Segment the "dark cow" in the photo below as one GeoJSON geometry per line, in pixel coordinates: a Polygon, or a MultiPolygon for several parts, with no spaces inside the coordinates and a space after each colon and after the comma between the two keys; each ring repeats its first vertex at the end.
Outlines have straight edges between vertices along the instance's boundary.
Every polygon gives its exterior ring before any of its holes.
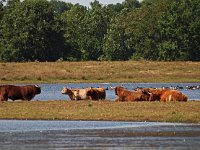
{"type": "Polygon", "coordinates": [[[7,85],[1,85],[0,88],[0,101],[8,101],[8,99],[10,99],[14,101],[15,100],[19,100],[19,99],[23,100],[27,100],[30,101],[36,94],[40,94],[41,92],[41,88],[37,85],[29,85],[23,86],[7,85]]]}
{"type": "Polygon", "coordinates": [[[166,89],[156,89],[151,91],[149,100],[152,101],[158,100],[159,101],[186,101],[188,100],[187,96],[180,92],[181,91],[166,89]]]}
{"type": "Polygon", "coordinates": [[[0,89],[0,101],[5,101],[4,98],[4,92],[5,94],[4,90],[1,91],[0,89]]]}
{"type": "Polygon", "coordinates": [[[128,102],[135,101],[148,101],[149,99],[149,95],[150,97],[149,93],[145,92],[141,90],[142,91],[134,91],[136,92],[129,91],[125,89],[122,87],[119,86],[115,88],[115,93],[118,97],[119,98],[115,101],[130,101],[128,102]]]}
{"type": "Polygon", "coordinates": [[[91,100],[95,100],[104,99],[106,98],[106,93],[104,88],[92,88],[87,91],[87,96],[90,97],[91,100]]]}

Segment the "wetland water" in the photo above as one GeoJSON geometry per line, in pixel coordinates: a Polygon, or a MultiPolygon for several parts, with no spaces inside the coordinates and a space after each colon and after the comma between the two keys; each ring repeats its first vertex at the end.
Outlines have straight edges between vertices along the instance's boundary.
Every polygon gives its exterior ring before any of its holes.
{"type": "MultiPolygon", "coordinates": [[[[200,89],[194,90],[190,90],[186,89],[186,86],[195,86],[200,85],[200,83],[122,83],[124,84],[120,83],[70,83],[66,84],[38,84],[40,85],[42,90],[41,94],[35,96],[34,100],[69,100],[69,98],[67,95],[63,95],[62,96],[61,91],[64,86],[66,87],[73,88],[77,88],[96,87],[102,87],[107,88],[124,85],[127,89],[132,90],[138,87],[152,87],[156,88],[167,87],[177,87],[175,86],[183,87],[183,89],[179,90],[188,96],[189,100],[200,100],[200,89]]],[[[110,100],[112,100],[117,99],[113,90],[107,90],[106,93],[106,98],[110,100]]]]}
{"type": "Polygon", "coordinates": [[[0,120],[0,149],[68,149],[188,149],[199,149],[200,145],[200,124],[170,123],[146,122],[124,122],[102,121],[30,121],[8,120],[0,120]]]}
{"type": "MultiPolygon", "coordinates": [[[[169,123],[147,122],[124,122],[102,121],[31,121],[9,120],[0,120],[0,149],[24,149],[29,150],[42,149],[52,149],[50,150],[64,149],[135,149],[186,149],[184,150],[193,149],[191,150],[199,149],[200,145],[200,124],[189,124],[169,123]]],[[[91,83],[77,83],[75,84],[39,84],[42,89],[42,93],[34,98],[34,100],[69,100],[68,95],[62,95],[60,92],[64,86],[72,88],[98,87],[102,87],[106,88],[111,86],[114,87],[120,85],[122,85],[131,90],[137,87],[155,87],[159,88],[161,87],[180,86],[185,89],[180,90],[192,100],[200,100],[200,90],[188,90],[184,87],[192,85],[199,85],[199,83],[187,83],[179,84],[175,83],[167,84],[158,84],[154,83],[136,84],[128,83],[124,84],[114,83],[103,83],[99,84],[91,83]]],[[[107,99],[114,100],[116,97],[113,90],[106,90],[107,99]]]]}

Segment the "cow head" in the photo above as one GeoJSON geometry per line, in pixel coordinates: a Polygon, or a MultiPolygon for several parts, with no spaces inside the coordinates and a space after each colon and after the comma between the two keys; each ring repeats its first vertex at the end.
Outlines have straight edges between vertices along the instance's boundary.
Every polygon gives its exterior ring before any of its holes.
{"type": "Polygon", "coordinates": [[[119,95],[120,91],[124,90],[124,87],[118,86],[116,87],[115,88],[115,95],[119,95]]]}
{"type": "Polygon", "coordinates": [[[34,94],[40,94],[41,93],[41,89],[39,85],[34,85],[35,89],[36,89],[36,93],[34,94]]]}
{"type": "Polygon", "coordinates": [[[61,92],[63,94],[68,94],[70,92],[68,91],[72,91],[71,90],[65,87],[64,86],[61,92]]]}
{"type": "Polygon", "coordinates": [[[149,101],[153,101],[160,100],[161,92],[161,90],[157,90],[150,92],[150,94],[149,101]]]}

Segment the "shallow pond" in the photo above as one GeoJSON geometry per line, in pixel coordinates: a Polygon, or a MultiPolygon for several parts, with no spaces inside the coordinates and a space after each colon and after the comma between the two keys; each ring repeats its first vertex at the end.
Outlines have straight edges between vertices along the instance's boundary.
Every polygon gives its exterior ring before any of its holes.
{"type": "Polygon", "coordinates": [[[101,121],[29,121],[7,120],[0,120],[0,149],[135,149],[199,149],[200,145],[200,124],[168,123],[146,122],[123,122],[101,121]]]}
{"type": "MultiPolygon", "coordinates": [[[[117,86],[122,85],[129,89],[129,90],[133,90],[138,87],[152,87],[156,88],[167,87],[175,87],[177,86],[182,87],[184,88],[180,91],[187,95],[190,100],[200,100],[200,89],[198,90],[190,90],[186,89],[186,86],[193,86],[200,85],[200,83],[122,83],[124,84],[118,83],[69,83],[67,84],[38,84],[40,85],[42,89],[42,93],[40,95],[36,95],[34,99],[37,100],[69,100],[69,98],[67,95],[63,95],[62,96],[61,91],[63,87],[76,88],[96,87],[101,87],[108,88],[117,86]]],[[[116,96],[113,90],[107,90],[106,93],[106,98],[110,100],[112,100],[116,99],[116,96]]]]}
{"type": "MultiPolygon", "coordinates": [[[[51,100],[69,100],[69,99],[68,95],[65,95],[61,94],[61,89],[62,91],[63,87],[74,88],[78,88],[97,87],[103,87],[109,89],[107,90],[106,91],[106,99],[110,100],[114,100],[117,98],[114,92],[114,90],[111,90],[110,87],[123,86],[127,88],[129,90],[133,90],[136,88],[146,88],[151,87],[155,88],[170,87],[180,87],[184,88],[179,90],[188,96],[189,100],[200,100],[200,89],[193,90],[189,90],[185,87],[188,86],[200,86],[200,83],[68,83],[66,84],[60,83],[58,84],[38,84],[41,88],[41,94],[35,96],[34,99],[35,100],[44,100],[42,101],[51,100]]],[[[18,85],[27,85],[25,84],[15,84],[18,85]]]]}

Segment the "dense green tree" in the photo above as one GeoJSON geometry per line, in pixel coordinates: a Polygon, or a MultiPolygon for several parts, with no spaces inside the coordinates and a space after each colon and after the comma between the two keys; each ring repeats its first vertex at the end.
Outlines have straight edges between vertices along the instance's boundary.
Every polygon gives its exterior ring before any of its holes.
{"type": "Polygon", "coordinates": [[[161,19],[159,21],[159,29],[161,33],[162,37],[161,36],[162,40],[159,44],[159,59],[162,60],[200,60],[200,9],[200,5],[199,0],[174,0],[173,2],[168,5],[167,6],[167,10],[164,14],[163,12],[161,19]]]}
{"type": "MultiPolygon", "coordinates": [[[[128,45],[128,38],[129,38],[126,33],[127,27],[127,26],[131,20],[135,19],[133,18],[129,18],[130,14],[129,12],[131,12],[140,7],[139,2],[136,0],[127,0],[122,3],[123,7],[123,8],[120,13],[117,14],[119,15],[114,16],[110,24],[107,34],[104,39],[104,44],[103,49],[104,55],[103,59],[108,60],[126,60],[130,59],[135,50],[135,48],[128,45]]],[[[131,26],[131,28],[136,28],[133,26],[131,26]]]]}
{"type": "MultiPolygon", "coordinates": [[[[5,0],[0,0],[0,25],[1,27],[2,23],[1,21],[3,17],[4,13],[4,7],[3,2],[5,2],[5,0]]],[[[1,39],[4,38],[2,36],[2,32],[0,27],[0,41],[1,43],[1,39]]]]}
{"type": "Polygon", "coordinates": [[[105,7],[111,12],[112,10],[112,14],[110,14],[114,16],[120,13],[124,8],[124,6],[120,3],[116,3],[118,4],[109,4],[105,7]]]}
{"type": "Polygon", "coordinates": [[[3,14],[3,2],[5,2],[5,0],[0,0],[0,20],[2,18],[3,14]]]}
{"type": "Polygon", "coordinates": [[[132,11],[128,14],[126,19],[127,23],[125,33],[128,39],[127,40],[127,47],[132,48],[130,49],[135,49],[135,52],[133,54],[132,59],[136,59],[136,60],[140,59],[153,60],[157,60],[158,56],[158,53],[157,44],[160,39],[160,32],[158,28],[158,19],[162,13],[163,12],[165,11],[165,6],[167,2],[166,0],[158,0],[160,1],[153,0],[155,1],[150,4],[146,5],[146,3],[142,5],[143,6],[139,8],[132,11]]]}
{"type": "Polygon", "coordinates": [[[139,8],[141,5],[139,1],[137,0],[124,0],[126,1],[122,2],[123,7],[128,9],[131,10],[136,9],[134,8],[139,8]]]}
{"type": "MultiPolygon", "coordinates": [[[[9,0],[7,1],[7,5],[8,6],[4,7],[3,17],[0,21],[1,22],[0,25],[1,36],[0,37],[0,60],[9,61],[16,59],[17,56],[18,58],[18,54],[17,49],[12,46],[11,41],[12,39],[10,39],[12,36],[12,34],[7,32],[9,32],[9,29],[12,29],[14,25],[13,22],[16,18],[15,14],[11,12],[14,10],[14,9],[19,7],[20,1],[18,0],[9,0]],[[13,17],[13,19],[10,18],[13,17]],[[7,24],[5,23],[7,22],[7,24]],[[6,19],[6,22],[5,21],[6,19]]],[[[16,36],[13,40],[16,40],[17,37],[16,36]]]]}
{"type": "Polygon", "coordinates": [[[51,2],[54,9],[54,13],[55,12],[59,14],[63,14],[62,13],[68,10],[70,10],[73,5],[74,4],[63,2],[64,1],[54,0],[49,1],[51,2]]]}
{"type": "Polygon", "coordinates": [[[107,13],[107,9],[101,5],[98,1],[95,0],[94,2],[91,2],[91,9],[89,9],[87,14],[82,25],[83,30],[82,31],[82,39],[80,42],[80,48],[83,54],[82,57],[83,60],[98,60],[100,59],[102,54],[103,54],[102,47],[103,40],[106,33],[109,22],[109,14],[107,13]]]}
{"type": "Polygon", "coordinates": [[[18,0],[0,0],[0,61],[32,61],[36,60],[43,61],[55,61],[60,58],[70,61],[91,60],[127,60],[132,59],[137,60],[141,59],[150,60],[163,60],[167,61],[180,60],[185,60],[200,61],[200,5],[199,0],[144,0],[140,2],[137,0],[125,0],[121,3],[105,5],[100,4],[97,0],[92,1],[88,8],[78,4],[75,5],[58,0],[26,0],[22,1],[18,0]]]}
{"type": "Polygon", "coordinates": [[[66,43],[70,44],[72,48],[71,51],[71,59],[70,57],[64,59],[70,60],[68,59],[77,60],[98,60],[102,54],[102,42],[107,30],[107,26],[109,23],[109,16],[107,12],[109,11],[106,7],[102,7],[102,5],[97,1],[95,1],[91,3],[91,8],[89,9],[78,4],[73,6],[70,10],[63,13],[62,18],[64,26],[64,34],[66,41],[66,43]]]}
{"type": "Polygon", "coordinates": [[[87,12],[87,11],[86,7],[76,4],[68,11],[66,11],[62,14],[61,19],[63,23],[63,29],[64,33],[65,41],[66,44],[71,46],[71,49],[70,54],[69,54],[65,56],[64,57],[65,60],[81,60],[81,57],[82,53],[80,48],[80,44],[83,38],[84,38],[82,35],[82,28],[84,17],[86,16],[87,12]]]}
{"type": "Polygon", "coordinates": [[[108,30],[108,32],[104,39],[103,51],[104,53],[103,59],[106,60],[127,60],[131,57],[134,50],[128,48],[127,45],[127,37],[125,34],[126,24],[125,19],[127,15],[127,13],[125,9],[124,11],[122,11],[120,15],[116,16],[115,19],[113,19],[110,26],[108,30]]]}
{"type": "Polygon", "coordinates": [[[1,28],[3,33],[3,39],[0,44],[1,49],[0,50],[0,56],[2,60],[7,61],[32,61],[36,60],[43,61],[54,61],[63,56],[62,48],[64,50],[64,44],[63,40],[64,40],[62,33],[61,33],[59,24],[57,24],[54,13],[54,10],[50,2],[43,0],[26,0],[22,2],[15,0],[15,2],[13,1],[8,1],[8,5],[4,16],[2,20],[2,24],[1,28]]]}

